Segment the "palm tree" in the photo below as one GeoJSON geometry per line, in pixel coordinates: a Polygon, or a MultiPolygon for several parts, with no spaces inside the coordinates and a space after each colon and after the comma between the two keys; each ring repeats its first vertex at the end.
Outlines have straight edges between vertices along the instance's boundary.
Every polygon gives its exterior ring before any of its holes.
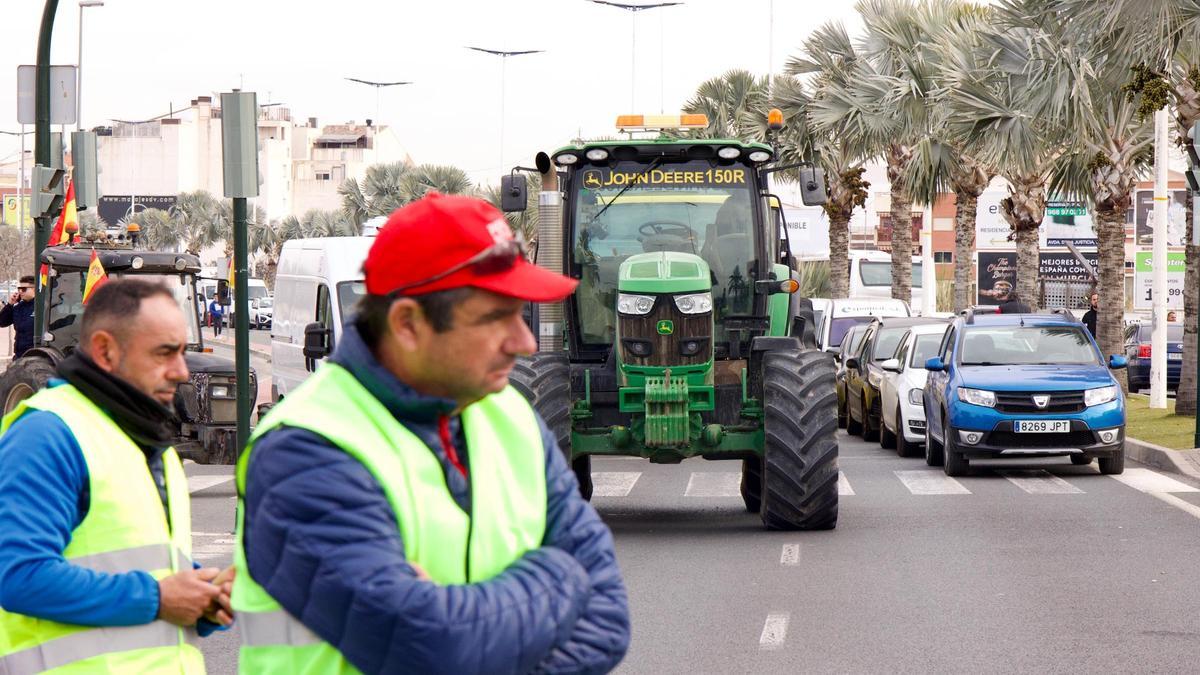
{"type": "Polygon", "coordinates": [[[165,247],[174,247],[182,245],[185,251],[193,255],[198,255],[203,249],[220,241],[227,241],[232,235],[232,222],[223,215],[221,203],[212,194],[202,190],[181,193],[168,212],[174,226],[172,230],[165,233],[160,242],[165,247]]]}
{"type": "Polygon", "coordinates": [[[177,250],[179,239],[176,223],[172,221],[170,213],[165,210],[151,208],[136,213],[130,218],[121,220],[117,225],[122,228],[126,228],[130,222],[135,223],[139,226],[140,239],[143,246],[150,250],[160,251],[177,250]]]}
{"type": "Polygon", "coordinates": [[[700,84],[695,94],[683,107],[684,113],[701,113],[707,115],[708,127],[693,134],[694,137],[712,138],[745,139],[756,137],[761,129],[760,121],[766,112],[769,95],[769,81],[767,76],[757,76],[745,70],[734,69],[700,84]]]}
{"type": "Polygon", "coordinates": [[[430,191],[434,191],[444,194],[474,194],[475,190],[473,183],[463,170],[453,166],[441,165],[422,164],[411,169],[403,178],[401,182],[401,195],[406,203],[417,200],[430,191]]]}
{"type": "Polygon", "coordinates": [[[362,231],[363,224],[370,218],[390,215],[393,211],[433,190],[445,194],[473,194],[475,189],[467,174],[457,167],[441,165],[421,165],[414,167],[402,162],[370,165],[361,181],[350,177],[337,189],[342,198],[342,211],[357,233],[362,231]]]}

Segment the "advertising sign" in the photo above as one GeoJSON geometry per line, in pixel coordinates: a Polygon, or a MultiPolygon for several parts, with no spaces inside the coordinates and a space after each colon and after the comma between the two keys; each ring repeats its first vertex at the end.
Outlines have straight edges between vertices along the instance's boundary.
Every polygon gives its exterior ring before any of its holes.
{"type": "Polygon", "coordinates": [[[783,213],[787,226],[787,235],[793,254],[798,258],[827,258],[830,252],[828,219],[822,207],[803,207],[801,208],[786,208],[783,213]]]}
{"type": "MultiPolygon", "coordinates": [[[[1017,257],[1015,251],[981,251],[977,253],[978,286],[976,304],[983,305],[1000,305],[1006,300],[1009,292],[1015,288],[1017,257]]],[[[1041,278],[1058,281],[1087,282],[1092,278],[1089,273],[1070,252],[1040,252],[1039,274],[1041,278]]],[[[1083,256],[1095,268],[1097,261],[1097,253],[1084,251],[1083,256]]]]}
{"type": "MultiPolygon", "coordinates": [[[[1045,217],[1040,226],[1040,246],[1048,248],[1063,247],[1068,241],[1081,248],[1094,248],[1097,244],[1097,237],[1092,219],[1085,203],[1080,201],[1050,200],[1047,204],[1045,217]]],[[[979,197],[976,218],[976,250],[996,249],[1011,250],[1014,243],[1009,239],[1011,228],[1005,219],[1000,206],[1001,201],[1008,196],[1008,190],[988,190],[979,197]]]]}
{"type": "MultiPolygon", "coordinates": [[[[1186,229],[1186,190],[1175,190],[1170,192],[1168,206],[1167,246],[1181,246],[1185,245],[1186,229]]],[[[1136,243],[1140,246],[1151,246],[1154,226],[1153,199],[1153,190],[1139,190],[1136,194],[1134,207],[1136,228],[1136,243]]]]}
{"type": "Polygon", "coordinates": [[[977,201],[976,228],[976,246],[977,250],[1000,249],[1012,249],[1013,244],[1009,237],[1012,229],[1004,218],[1000,209],[1000,201],[1007,196],[1007,191],[997,190],[984,191],[977,201]]]}
{"type": "Polygon", "coordinates": [[[152,208],[164,210],[168,210],[175,205],[176,196],[152,196],[106,195],[99,198],[97,208],[97,215],[110,227],[118,225],[121,220],[129,215],[152,208]]]}
{"type": "Polygon", "coordinates": [[[11,226],[19,226],[25,228],[31,227],[33,223],[33,215],[31,211],[30,195],[24,194],[19,200],[17,194],[9,194],[3,196],[3,224],[11,226]],[[21,217],[21,213],[20,204],[22,200],[25,206],[24,215],[25,216],[24,223],[20,223],[21,217]]]}
{"type": "MultiPolygon", "coordinates": [[[[1134,304],[1134,309],[1153,309],[1153,254],[1149,251],[1135,253],[1134,304]]],[[[1168,252],[1167,284],[1167,309],[1183,310],[1186,261],[1185,252],[1168,252]]]]}

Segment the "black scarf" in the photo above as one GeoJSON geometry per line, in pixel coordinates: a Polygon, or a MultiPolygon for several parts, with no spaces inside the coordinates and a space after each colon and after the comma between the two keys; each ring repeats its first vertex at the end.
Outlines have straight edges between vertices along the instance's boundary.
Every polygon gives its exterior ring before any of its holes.
{"type": "Polygon", "coordinates": [[[58,365],[57,371],[60,376],[81,391],[84,396],[108,413],[117,425],[137,444],[144,447],[161,448],[170,444],[177,434],[180,422],[172,410],[118,377],[101,369],[89,358],[78,350],[58,365]]]}

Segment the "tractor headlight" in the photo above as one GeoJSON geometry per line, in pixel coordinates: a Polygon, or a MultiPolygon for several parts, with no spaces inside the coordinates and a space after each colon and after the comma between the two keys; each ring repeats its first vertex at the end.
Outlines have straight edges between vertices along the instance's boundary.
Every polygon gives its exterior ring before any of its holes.
{"type": "Polygon", "coordinates": [[[741,150],[736,147],[723,147],[718,152],[718,156],[723,159],[730,159],[730,160],[738,158],[741,154],[741,150]]]}
{"type": "Polygon", "coordinates": [[[586,156],[590,161],[597,162],[603,161],[607,159],[609,155],[608,150],[597,148],[586,151],[586,156]]]}
{"type": "Polygon", "coordinates": [[[620,293],[618,295],[617,309],[619,313],[634,315],[646,315],[653,309],[655,302],[654,296],[639,295],[620,293]]]}
{"type": "Polygon", "coordinates": [[[212,385],[210,388],[210,395],[214,398],[231,398],[229,385],[212,385]]]}
{"type": "Polygon", "coordinates": [[[1085,391],[1085,405],[1089,407],[1108,403],[1116,399],[1117,395],[1117,385],[1091,389],[1085,391]]]}
{"type": "Polygon", "coordinates": [[[675,303],[680,312],[687,314],[700,314],[712,311],[712,297],[711,292],[700,293],[674,296],[675,303]]]}
{"type": "Polygon", "coordinates": [[[919,406],[923,404],[923,390],[914,388],[909,391],[908,400],[910,404],[919,406]]]}
{"type": "Polygon", "coordinates": [[[571,153],[564,153],[553,158],[556,164],[564,166],[576,164],[580,158],[576,155],[571,153]]]}
{"type": "Polygon", "coordinates": [[[771,157],[770,153],[760,150],[749,153],[748,159],[752,162],[759,163],[768,161],[771,157]]]}
{"type": "Polygon", "coordinates": [[[961,401],[971,404],[986,407],[995,407],[995,393],[991,391],[982,390],[963,387],[959,387],[958,392],[958,396],[961,401]]]}

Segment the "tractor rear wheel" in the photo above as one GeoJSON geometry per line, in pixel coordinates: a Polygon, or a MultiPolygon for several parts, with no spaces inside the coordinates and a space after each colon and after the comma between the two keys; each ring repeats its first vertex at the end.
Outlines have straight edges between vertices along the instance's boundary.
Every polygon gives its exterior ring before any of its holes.
{"type": "Polygon", "coordinates": [[[752,459],[743,459],[742,464],[740,491],[748,513],[759,513],[761,506],[762,494],[762,459],[757,457],[752,459]]]}
{"type": "Polygon", "coordinates": [[[776,530],[812,530],[831,529],[836,526],[838,503],[838,453],[836,412],[837,400],[834,384],[835,366],[831,355],[818,351],[779,350],[764,354],[762,364],[765,444],[762,463],[762,483],[760,516],[766,528],[776,530]]]}
{"type": "Polygon", "coordinates": [[[571,406],[570,365],[566,352],[539,352],[531,356],[518,358],[510,375],[510,384],[525,397],[544,421],[557,440],[560,449],[576,474],[582,496],[590,500],[592,493],[592,486],[589,455],[571,460],[571,406]]]}
{"type": "Polygon", "coordinates": [[[7,414],[16,408],[18,404],[47,386],[48,382],[55,374],[55,366],[46,358],[36,356],[22,357],[11,363],[0,379],[0,402],[4,403],[3,413],[7,414]]]}

